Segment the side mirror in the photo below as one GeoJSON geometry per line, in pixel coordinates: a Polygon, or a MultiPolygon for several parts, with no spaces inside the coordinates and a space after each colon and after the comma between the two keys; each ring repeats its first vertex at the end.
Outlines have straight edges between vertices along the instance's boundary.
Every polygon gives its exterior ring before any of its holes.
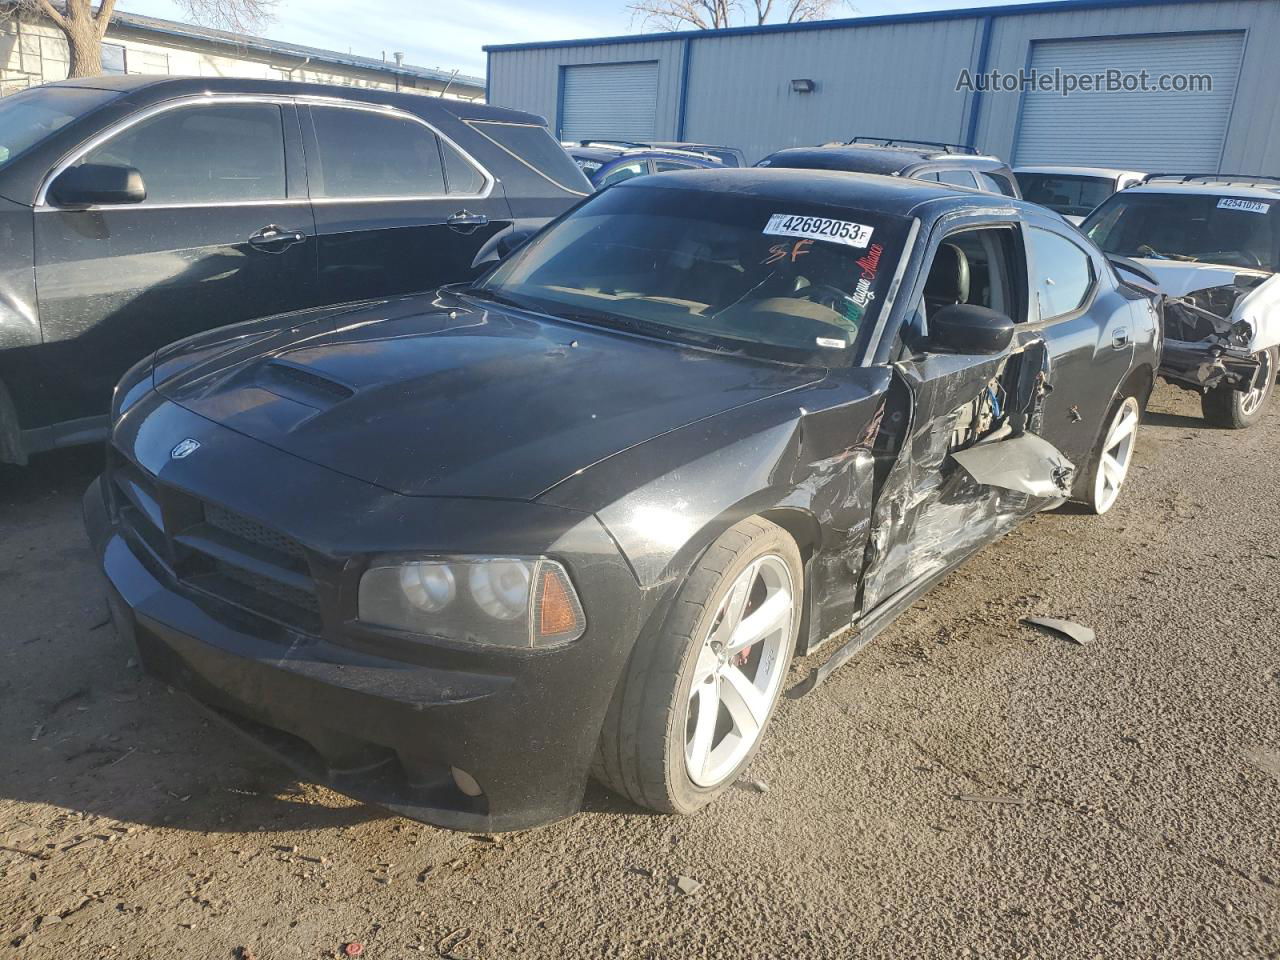
{"type": "Polygon", "coordinates": [[[1004,351],[1011,343],[1015,329],[1014,321],[1005,315],[981,306],[966,304],[953,304],[941,308],[927,318],[928,328],[927,349],[937,352],[980,355],[993,355],[1004,351]]]}
{"type": "Polygon", "coordinates": [[[519,249],[539,231],[535,229],[516,229],[502,235],[496,241],[496,252],[499,260],[504,260],[519,249]]]}
{"type": "Polygon", "coordinates": [[[146,200],[146,189],[140,172],[135,167],[87,163],[68,168],[53,181],[49,188],[48,197],[56,205],[64,207],[75,207],[95,205],[135,204],[146,200]]]}

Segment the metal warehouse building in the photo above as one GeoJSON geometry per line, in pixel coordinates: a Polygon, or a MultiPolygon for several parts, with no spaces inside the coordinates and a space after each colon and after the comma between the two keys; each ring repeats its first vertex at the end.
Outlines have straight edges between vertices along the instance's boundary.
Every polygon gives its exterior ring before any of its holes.
{"type": "Polygon", "coordinates": [[[1057,163],[1107,165],[1149,170],[1280,174],[1280,3],[1275,0],[1061,1],[796,24],[487,47],[489,102],[542,114],[563,139],[685,140],[741,146],[752,161],[775,149],[864,136],[916,138],[974,145],[1020,164],[1057,163]],[[1052,89],[984,90],[992,71],[1005,75],[1095,74],[1111,68],[1132,79],[1146,72],[1151,90],[1063,94],[1052,89]],[[1196,85],[1198,90],[1155,90],[1155,86],[1196,85]],[[1211,84],[1177,74],[1208,76],[1211,84]]]}

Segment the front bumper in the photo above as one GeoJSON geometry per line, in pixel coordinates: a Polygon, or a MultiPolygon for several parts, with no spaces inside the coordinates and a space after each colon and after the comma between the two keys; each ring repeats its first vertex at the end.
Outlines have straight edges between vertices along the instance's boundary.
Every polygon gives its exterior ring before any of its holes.
{"type": "MultiPolygon", "coordinates": [[[[192,697],[224,723],[281,759],[306,779],[407,816],[447,828],[476,831],[522,830],[572,814],[579,808],[605,709],[639,627],[641,593],[622,562],[587,563],[579,587],[588,616],[588,635],[563,649],[542,651],[458,651],[417,644],[410,650],[351,641],[327,628],[319,636],[284,630],[233,604],[189,589],[156,561],[114,512],[110,483],[104,476],[92,484],[84,498],[85,522],[106,576],[113,617],[121,634],[134,640],[143,667],[192,697]],[[450,768],[464,770],[484,792],[470,797],[457,786],[450,768]]],[[[271,473],[280,454],[264,448],[237,461],[271,473]]],[[[397,529],[404,529],[407,511],[442,508],[420,501],[394,510],[397,529]]],[[[234,435],[227,442],[254,443],[234,435]]]]}

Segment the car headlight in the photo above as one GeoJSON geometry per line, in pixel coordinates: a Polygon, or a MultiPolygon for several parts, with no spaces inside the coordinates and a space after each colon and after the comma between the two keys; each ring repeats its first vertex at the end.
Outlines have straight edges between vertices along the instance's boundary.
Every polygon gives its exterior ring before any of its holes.
{"type": "Polygon", "coordinates": [[[358,593],[358,620],[365,624],[454,641],[511,647],[532,648],[557,645],[578,639],[585,632],[585,615],[568,573],[560,563],[543,557],[444,557],[373,565],[362,575],[358,593]]]}

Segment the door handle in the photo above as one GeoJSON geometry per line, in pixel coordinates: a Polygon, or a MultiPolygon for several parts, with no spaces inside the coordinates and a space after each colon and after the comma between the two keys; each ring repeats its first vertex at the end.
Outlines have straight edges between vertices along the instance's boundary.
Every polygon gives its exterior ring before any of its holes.
{"type": "Polygon", "coordinates": [[[271,224],[264,227],[249,237],[248,242],[254,248],[261,251],[275,254],[282,253],[290,246],[305,241],[305,235],[298,231],[285,229],[275,224],[271,224]]]}
{"type": "Polygon", "coordinates": [[[1112,348],[1118,350],[1126,348],[1129,344],[1129,336],[1127,328],[1120,327],[1113,330],[1112,335],[1112,348]]]}
{"type": "Polygon", "coordinates": [[[473,213],[464,209],[448,217],[445,221],[446,225],[457,232],[468,234],[489,223],[489,219],[485,214],[473,213]]]}

